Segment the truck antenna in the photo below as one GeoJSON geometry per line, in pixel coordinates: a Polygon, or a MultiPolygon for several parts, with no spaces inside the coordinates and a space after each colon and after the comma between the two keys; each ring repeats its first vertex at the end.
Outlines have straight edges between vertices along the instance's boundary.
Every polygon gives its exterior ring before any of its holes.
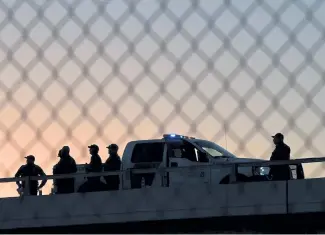
{"type": "Polygon", "coordinates": [[[227,144],[227,135],[226,124],[224,124],[224,132],[225,142],[226,146],[225,146],[227,151],[228,151],[227,144]]]}

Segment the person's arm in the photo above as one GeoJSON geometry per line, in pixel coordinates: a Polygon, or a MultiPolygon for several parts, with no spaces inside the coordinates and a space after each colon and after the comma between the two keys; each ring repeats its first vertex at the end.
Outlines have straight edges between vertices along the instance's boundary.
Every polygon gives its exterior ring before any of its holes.
{"type": "MultiPolygon", "coordinates": [[[[43,187],[44,187],[45,183],[46,185],[47,179],[43,179],[39,187],[39,189],[43,187]]],[[[39,167],[39,176],[46,176],[46,175],[43,170],[39,167]]]]}
{"type": "Polygon", "coordinates": [[[97,171],[102,171],[103,167],[102,161],[100,157],[98,157],[96,163],[96,167],[97,171]]]}
{"type": "MultiPolygon", "coordinates": [[[[15,178],[18,178],[22,176],[22,168],[24,167],[20,167],[16,173],[15,176],[15,178]]],[[[21,182],[22,181],[16,181],[17,186],[20,188],[22,187],[21,182]]]]}
{"type": "Polygon", "coordinates": [[[77,170],[77,165],[74,159],[73,160],[72,169],[72,173],[77,173],[78,169],[77,170]]]}
{"type": "Polygon", "coordinates": [[[275,149],[272,153],[271,158],[270,156],[270,161],[278,160],[279,156],[278,157],[279,153],[277,149],[275,149]]]}
{"type": "Polygon", "coordinates": [[[90,162],[91,166],[92,172],[97,172],[102,170],[102,162],[100,157],[96,156],[97,157],[92,157],[91,160],[91,164],[90,162]]]}
{"type": "Polygon", "coordinates": [[[93,168],[94,162],[93,156],[92,155],[89,163],[88,165],[87,162],[85,167],[86,169],[87,174],[88,173],[93,172],[93,168]]]}

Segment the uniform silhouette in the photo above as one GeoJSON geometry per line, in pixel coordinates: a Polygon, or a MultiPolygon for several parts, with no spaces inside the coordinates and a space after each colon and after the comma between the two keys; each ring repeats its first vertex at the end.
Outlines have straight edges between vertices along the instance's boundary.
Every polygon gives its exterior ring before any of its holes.
{"type": "MultiPolygon", "coordinates": [[[[46,175],[42,169],[42,168],[35,164],[35,157],[32,155],[30,155],[24,158],[28,159],[26,161],[26,165],[22,165],[19,169],[15,175],[15,177],[23,177],[42,176],[46,176],[46,175]]],[[[29,180],[29,194],[32,195],[37,195],[38,190],[39,190],[46,184],[47,180],[46,179],[42,180],[42,181],[40,185],[38,185],[38,181],[36,180],[29,180]]],[[[21,181],[16,182],[16,183],[20,189],[25,189],[26,185],[25,181],[19,182],[21,181]]]]}
{"type": "MultiPolygon", "coordinates": [[[[68,174],[73,174],[77,172],[77,165],[74,159],[70,155],[70,148],[67,146],[65,146],[59,151],[58,156],[60,159],[58,163],[54,166],[53,171],[53,175],[68,174]]],[[[59,179],[55,180],[55,185],[57,188],[56,194],[62,194],[73,193],[74,191],[75,183],[75,179],[73,178],[69,178],[65,179],[59,179]]]]}
{"type": "MultiPolygon", "coordinates": [[[[271,156],[270,161],[289,160],[290,160],[290,153],[291,151],[289,146],[284,143],[284,137],[281,133],[277,133],[275,136],[271,136],[273,137],[273,141],[275,145],[275,148],[271,156]]],[[[291,173],[290,166],[288,165],[272,165],[274,166],[270,166],[270,175],[272,176],[272,180],[289,180],[291,177],[291,173]]]]}
{"type": "MultiPolygon", "coordinates": [[[[106,161],[104,165],[104,171],[106,172],[110,172],[110,171],[114,172],[115,171],[119,171],[121,167],[121,160],[119,155],[118,154],[118,145],[114,144],[112,144],[107,147],[108,149],[109,157],[106,161]]],[[[105,176],[104,178],[106,182],[108,191],[109,190],[117,190],[119,189],[120,179],[119,175],[112,175],[110,176],[105,176]]]]}
{"type": "MultiPolygon", "coordinates": [[[[99,155],[99,148],[97,145],[93,144],[93,145],[88,146],[91,157],[90,163],[86,165],[85,169],[87,173],[97,173],[102,172],[103,167],[101,158],[99,155]]],[[[90,192],[101,191],[105,190],[106,186],[100,179],[102,177],[87,177],[87,181],[83,184],[79,188],[78,192],[90,192]]]]}

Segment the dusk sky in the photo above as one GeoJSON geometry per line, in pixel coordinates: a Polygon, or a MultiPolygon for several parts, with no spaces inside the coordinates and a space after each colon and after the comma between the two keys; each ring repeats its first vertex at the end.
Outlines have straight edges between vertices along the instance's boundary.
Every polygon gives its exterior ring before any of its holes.
{"type": "MultiPolygon", "coordinates": [[[[324,130],[325,92],[324,72],[325,50],[324,44],[325,32],[325,2],[321,0],[270,0],[266,1],[246,0],[222,1],[218,0],[180,1],[136,0],[73,0],[1,0],[0,5],[0,135],[1,142],[0,153],[1,178],[12,176],[24,161],[24,155],[35,154],[38,163],[49,175],[54,164],[58,161],[57,152],[64,145],[69,145],[73,155],[79,164],[89,162],[87,145],[94,143],[98,144],[103,161],[107,159],[106,146],[114,142],[120,145],[122,154],[125,145],[129,140],[159,138],[165,133],[177,133],[186,134],[214,141],[240,157],[269,158],[274,147],[270,136],[281,131],[292,150],[292,158],[325,156],[325,134],[324,130]]],[[[324,171],[319,165],[313,164],[305,168],[309,177],[320,177],[324,171]]],[[[1,185],[0,196],[15,194],[15,186],[1,185]]]]}

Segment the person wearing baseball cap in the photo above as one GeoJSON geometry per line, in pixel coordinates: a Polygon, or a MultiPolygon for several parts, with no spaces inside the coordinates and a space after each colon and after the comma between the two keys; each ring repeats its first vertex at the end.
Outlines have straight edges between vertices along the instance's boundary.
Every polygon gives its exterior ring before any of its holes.
{"type": "MultiPolygon", "coordinates": [[[[44,172],[41,167],[35,164],[35,156],[31,155],[29,155],[25,157],[26,161],[26,164],[21,166],[15,175],[16,178],[30,177],[37,176],[47,176],[44,172]]],[[[47,180],[45,178],[41,183],[39,186],[37,180],[30,180],[29,183],[29,192],[27,192],[31,195],[37,195],[37,192],[46,184],[47,180]]],[[[18,186],[18,191],[26,189],[25,188],[25,181],[20,182],[20,181],[15,182],[18,186]]]]}
{"type": "Polygon", "coordinates": [[[99,153],[99,149],[98,145],[94,144],[93,144],[89,146],[88,147],[90,151],[90,154],[95,153],[96,154],[97,153],[98,154],[99,153]]]}
{"type": "MultiPolygon", "coordinates": [[[[91,155],[91,159],[89,164],[86,164],[86,172],[89,173],[97,173],[102,172],[102,161],[100,156],[99,155],[99,149],[98,145],[94,144],[88,146],[90,155],[91,155]]],[[[83,193],[88,192],[92,192],[101,191],[105,190],[105,184],[101,181],[101,177],[96,176],[94,177],[87,177],[87,181],[79,187],[78,192],[83,193]]]]}
{"type": "MultiPolygon", "coordinates": [[[[107,147],[109,156],[104,165],[104,171],[107,172],[113,172],[120,171],[121,165],[121,160],[119,155],[118,154],[118,150],[119,148],[117,144],[112,144],[108,146],[107,147]]],[[[120,181],[119,176],[119,174],[115,175],[105,176],[104,178],[106,182],[108,190],[118,190],[119,188],[120,181]]]]}
{"type": "MultiPolygon", "coordinates": [[[[281,161],[290,160],[290,156],[291,150],[289,146],[284,143],[284,136],[282,133],[278,133],[273,136],[272,135],[273,141],[274,145],[275,143],[275,148],[271,156],[270,161],[281,161]]],[[[269,173],[273,181],[274,180],[289,180],[291,177],[291,170],[289,165],[272,165],[274,166],[270,166],[270,173],[269,173]]]]}
{"type": "Polygon", "coordinates": [[[100,156],[99,155],[99,149],[98,145],[94,144],[93,144],[89,146],[88,145],[90,156],[91,154],[91,158],[90,162],[88,166],[88,172],[101,172],[102,170],[102,161],[100,156]]]}

